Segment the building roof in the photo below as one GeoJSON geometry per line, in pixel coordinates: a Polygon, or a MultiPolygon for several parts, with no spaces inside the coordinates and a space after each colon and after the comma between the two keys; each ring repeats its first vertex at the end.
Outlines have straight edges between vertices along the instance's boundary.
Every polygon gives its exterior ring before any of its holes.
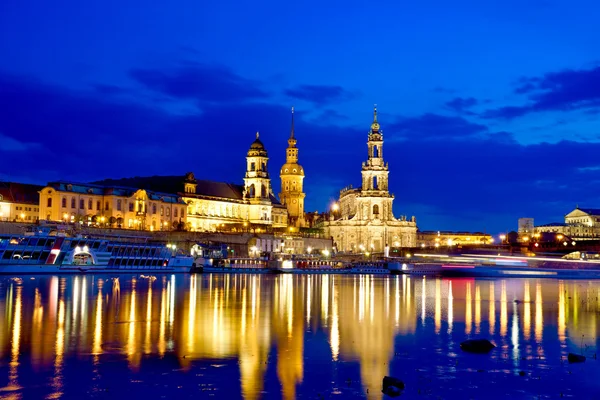
{"type": "Polygon", "coordinates": [[[541,225],[537,225],[536,227],[553,227],[557,226],[562,227],[567,226],[569,225],[563,222],[552,222],[554,223],[549,223],[541,225]]]}
{"type": "Polygon", "coordinates": [[[583,208],[577,207],[577,209],[586,213],[590,215],[594,215],[595,216],[600,215],[600,209],[590,208],[583,208]]]}
{"type": "Polygon", "coordinates": [[[39,185],[0,181],[0,200],[18,203],[22,203],[39,204],[39,191],[44,187],[39,185]]]}
{"type": "MultiPolygon", "coordinates": [[[[139,177],[116,179],[110,179],[94,182],[94,184],[113,186],[121,186],[141,188],[141,189],[158,191],[168,193],[176,193],[182,196],[190,196],[190,193],[184,193],[184,183],[189,182],[184,175],[179,176],[161,176],[139,177]]],[[[243,196],[244,186],[230,183],[205,180],[195,179],[196,188],[195,195],[209,197],[220,198],[239,201],[243,200],[243,196]]],[[[281,204],[275,197],[271,195],[271,202],[275,205],[281,204]]]]}
{"type": "Polygon", "coordinates": [[[145,190],[147,195],[150,200],[162,201],[168,203],[176,203],[185,204],[181,198],[175,193],[171,193],[154,190],[141,187],[131,187],[107,184],[103,184],[99,182],[91,183],[79,183],[66,181],[48,182],[48,186],[53,188],[58,191],[84,194],[105,195],[103,196],[110,195],[126,197],[130,197],[134,195],[134,193],[141,189],[145,190]]]}

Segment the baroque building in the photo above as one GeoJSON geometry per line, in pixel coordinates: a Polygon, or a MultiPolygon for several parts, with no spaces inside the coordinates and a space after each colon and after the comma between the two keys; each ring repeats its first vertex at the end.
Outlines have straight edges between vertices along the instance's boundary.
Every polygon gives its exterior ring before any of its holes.
{"type": "Polygon", "coordinates": [[[324,222],[325,233],[333,238],[338,251],[349,252],[360,252],[367,251],[388,253],[390,248],[411,248],[416,247],[416,220],[414,216],[409,220],[404,216],[399,219],[394,218],[392,208],[394,195],[389,193],[388,184],[389,168],[383,157],[383,133],[377,120],[377,110],[375,107],[373,123],[369,132],[367,144],[368,150],[367,161],[362,163],[362,188],[345,188],[340,193],[339,202],[334,205],[329,221],[324,222]]]}
{"type": "MultiPolygon", "coordinates": [[[[581,208],[577,205],[574,210],[565,215],[564,222],[557,222],[536,226],[533,230],[534,235],[542,233],[556,233],[577,240],[588,240],[600,238],[600,209],[588,208],[581,208]]],[[[519,231],[520,235],[523,232],[519,231]]]]}
{"type": "Polygon", "coordinates": [[[60,181],[50,183],[40,191],[39,214],[40,220],[102,226],[154,231],[176,229],[186,222],[186,205],[181,197],[177,195],[146,190],[113,185],[93,184],[84,184],[60,181]]]}
{"type": "Polygon", "coordinates": [[[288,146],[286,150],[286,162],[282,167],[280,172],[281,184],[281,191],[279,195],[282,204],[286,206],[288,213],[288,225],[295,227],[305,227],[304,208],[305,193],[303,191],[304,172],[302,167],[298,162],[298,149],[296,146],[297,142],[295,137],[294,120],[294,110],[292,107],[292,118],[290,136],[288,140],[288,146]]]}
{"type": "Polygon", "coordinates": [[[131,187],[168,193],[172,193],[181,198],[186,207],[186,229],[192,231],[212,232],[226,230],[244,230],[265,231],[269,228],[278,228],[285,229],[287,225],[287,210],[273,195],[268,169],[268,154],[258,134],[246,154],[246,168],[243,185],[237,184],[196,179],[194,173],[189,172],[184,176],[160,176],[140,177],[101,181],[96,183],[107,185],[131,187]]]}

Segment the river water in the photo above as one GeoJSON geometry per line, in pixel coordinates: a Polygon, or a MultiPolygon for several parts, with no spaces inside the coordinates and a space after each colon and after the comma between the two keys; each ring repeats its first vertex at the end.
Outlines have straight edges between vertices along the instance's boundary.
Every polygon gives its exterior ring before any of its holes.
{"type": "Polygon", "coordinates": [[[403,380],[407,384],[401,398],[436,399],[477,399],[600,398],[600,365],[595,358],[600,324],[600,281],[525,279],[496,280],[413,278],[405,276],[251,275],[206,274],[202,275],[112,276],[42,276],[0,279],[0,398],[26,399],[57,398],[222,398],[227,399],[292,398],[388,398],[381,393],[382,378],[388,374],[403,380]],[[498,346],[487,355],[463,353],[458,345],[467,338],[488,338],[498,346]],[[584,353],[588,358],[584,364],[569,364],[566,359],[568,352],[584,353]]]}

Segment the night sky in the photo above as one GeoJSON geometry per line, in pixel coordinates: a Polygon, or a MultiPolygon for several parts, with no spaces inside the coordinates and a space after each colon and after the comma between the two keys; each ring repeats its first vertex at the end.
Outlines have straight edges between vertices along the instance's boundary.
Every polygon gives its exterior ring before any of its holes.
{"type": "Polygon", "coordinates": [[[290,126],[290,107],[295,106],[300,161],[306,172],[307,211],[325,210],[345,185],[360,186],[360,167],[367,155],[366,141],[375,102],[384,135],[384,155],[390,166],[390,188],[395,197],[394,215],[415,215],[421,230],[483,230],[494,233],[515,229],[519,217],[534,217],[537,224],[559,221],[575,207],[599,207],[600,155],[600,30],[597,25],[600,5],[597,1],[510,0],[368,1],[167,1],[65,0],[60,2],[5,0],[0,5],[0,179],[43,184],[52,180],[90,181],[104,178],[195,173],[197,178],[242,183],[246,153],[258,130],[270,156],[270,170],[275,193],[279,192],[279,168],[284,161],[290,126]]]}

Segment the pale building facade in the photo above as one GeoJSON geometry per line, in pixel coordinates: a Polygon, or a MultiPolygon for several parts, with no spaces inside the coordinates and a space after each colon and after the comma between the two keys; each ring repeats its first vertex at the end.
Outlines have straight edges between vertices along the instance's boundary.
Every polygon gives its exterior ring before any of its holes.
{"type": "Polygon", "coordinates": [[[412,248],[417,246],[417,231],[416,220],[414,216],[409,220],[405,217],[398,219],[394,217],[392,209],[394,196],[389,193],[388,184],[389,168],[383,157],[383,133],[377,120],[377,111],[375,108],[373,121],[368,136],[368,160],[362,164],[362,188],[346,188],[341,191],[339,201],[334,207],[329,221],[324,223],[325,233],[333,238],[337,251],[350,252],[385,252],[392,248],[412,248]]]}
{"type": "Polygon", "coordinates": [[[536,226],[534,230],[535,233],[555,233],[563,235],[573,239],[582,240],[596,239],[600,238],[600,209],[584,208],[575,207],[577,208],[565,215],[564,222],[553,223],[536,226]]]}
{"type": "Polygon", "coordinates": [[[129,188],[105,186],[93,184],[83,184],[68,182],[51,182],[40,191],[39,214],[40,220],[112,227],[143,230],[171,230],[186,222],[186,205],[181,197],[176,195],[129,188]]]}
{"type": "Polygon", "coordinates": [[[305,227],[304,208],[305,193],[303,191],[304,169],[298,162],[298,154],[297,141],[295,137],[294,120],[294,111],[292,107],[292,119],[290,137],[288,140],[288,146],[286,150],[286,162],[282,167],[280,172],[281,184],[281,190],[279,197],[282,204],[286,206],[288,213],[288,222],[289,226],[298,227],[305,227]]]}
{"type": "Polygon", "coordinates": [[[42,186],[11,182],[0,182],[0,221],[5,221],[31,223],[38,221],[39,217],[39,192],[42,186]]]}

